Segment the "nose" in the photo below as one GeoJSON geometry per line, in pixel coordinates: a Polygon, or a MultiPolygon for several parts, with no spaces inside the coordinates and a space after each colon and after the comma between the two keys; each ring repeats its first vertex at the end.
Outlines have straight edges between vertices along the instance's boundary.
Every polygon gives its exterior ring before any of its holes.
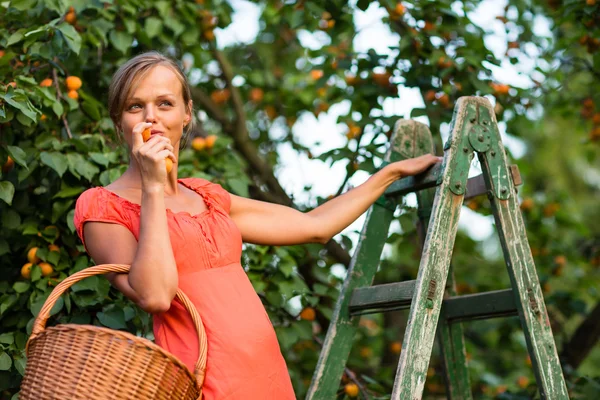
{"type": "Polygon", "coordinates": [[[145,108],[145,122],[153,123],[156,122],[156,114],[153,105],[150,105],[145,108]]]}

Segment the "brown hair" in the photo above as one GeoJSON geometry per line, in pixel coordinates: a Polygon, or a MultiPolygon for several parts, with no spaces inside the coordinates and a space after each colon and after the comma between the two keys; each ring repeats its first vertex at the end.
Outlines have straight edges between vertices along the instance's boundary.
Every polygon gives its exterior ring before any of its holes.
{"type": "Polygon", "coordinates": [[[180,147],[184,147],[193,128],[194,123],[193,112],[193,108],[188,110],[188,106],[191,99],[191,91],[189,83],[186,76],[177,63],[173,60],[156,51],[149,51],[138,55],[129,60],[118,69],[113,76],[109,87],[108,100],[108,111],[117,131],[117,136],[120,137],[118,134],[121,118],[127,99],[141,78],[153,68],[160,65],[165,66],[172,69],[181,83],[182,87],[182,93],[186,109],[191,115],[191,119],[185,129],[185,136],[181,143],[180,147]]]}

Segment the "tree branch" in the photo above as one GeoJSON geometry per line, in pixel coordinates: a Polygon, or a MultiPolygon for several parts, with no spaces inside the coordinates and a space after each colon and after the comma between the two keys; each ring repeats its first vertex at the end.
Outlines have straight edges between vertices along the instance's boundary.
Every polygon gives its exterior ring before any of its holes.
{"type": "Polygon", "coordinates": [[[563,348],[561,354],[561,358],[563,362],[569,365],[574,369],[577,369],[588,355],[593,348],[600,339],[600,302],[598,302],[595,307],[587,316],[583,322],[579,326],[567,344],[563,348]]]}
{"type": "MultiPolygon", "coordinates": [[[[261,158],[256,147],[249,139],[246,125],[245,112],[243,108],[243,102],[238,89],[232,86],[233,73],[229,64],[221,52],[214,50],[215,57],[220,64],[227,86],[231,89],[233,103],[236,115],[236,123],[232,125],[225,115],[213,101],[200,88],[192,88],[192,94],[194,101],[200,104],[210,117],[221,124],[224,132],[231,136],[234,141],[234,147],[248,163],[252,175],[269,188],[268,201],[292,207],[297,208],[291,199],[282,187],[273,172],[273,168],[261,158]]],[[[325,246],[328,252],[336,261],[348,266],[351,258],[347,251],[331,239],[325,246]]]]}

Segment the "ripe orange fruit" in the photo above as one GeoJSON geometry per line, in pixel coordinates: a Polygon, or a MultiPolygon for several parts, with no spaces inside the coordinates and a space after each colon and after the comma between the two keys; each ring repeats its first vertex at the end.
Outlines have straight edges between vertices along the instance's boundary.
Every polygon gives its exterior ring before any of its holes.
{"type": "Polygon", "coordinates": [[[171,158],[165,158],[166,168],[166,172],[169,173],[170,173],[173,167],[173,162],[171,158]]]}
{"type": "Polygon", "coordinates": [[[6,173],[13,169],[14,165],[14,160],[9,156],[8,156],[7,160],[2,167],[2,172],[5,173],[6,173]]]}
{"type": "Polygon", "coordinates": [[[361,127],[358,126],[353,123],[349,123],[347,124],[348,128],[348,131],[346,135],[349,141],[350,140],[355,138],[359,136],[362,130],[361,127]]]}
{"type": "Polygon", "coordinates": [[[149,127],[142,132],[142,137],[144,142],[148,141],[150,139],[151,135],[151,130],[149,127]]]}
{"type": "Polygon", "coordinates": [[[441,105],[446,108],[450,106],[450,100],[448,95],[444,93],[444,94],[441,95],[438,100],[440,104],[441,105]]]}
{"type": "Polygon", "coordinates": [[[67,94],[68,97],[72,99],[78,99],[79,96],[77,91],[75,90],[70,90],[67,94]]]}
{"type": "Polygon", "coordinates": [[[45,278],[46,277],[50,275],[54,272],[53,268],[50,264],[46,262],[43,262],[39,264],[40,269],[41,268],[42,274],[45,278]]]}
{"type": "Polygon", "coordinates": [[[40,82],[40,86],[43,87],[48,87],[52,86],[53,82],[53,80],[49,78],[46,78],[40,82]]]}
{"type": "Polygon", "coordinates": [[[69,24],[73,25],[75,24],[77,20],[76,15],[74,11],[69,11],[65,16],[65,22],[69,23],[69,24]]]}
{"type": "Polygon", "coordinates": [[[0,58],[1,58],[5,55],[5,51],[4,50],[0,50],[0,58]]]}
{"type": "Polygon", "coordinates": [[[81,88],[82,84],[82,82],[80,78],[76,76],[68,76],[66,79],[66,85],[69,91],[70,90],[77,90],[81,88]]]}
{"type": "Polygon", "coordinates": [[[324,75],[323,71],[321,70],[313,70],[311,71],[310,72],[311,77],[313,80],[317,80],[323,77],[324,75]]]}
{"type": "Polygon", "coordinates": [[[529,384],[529,378],[528,378],[525,376],[520,376],[517,380],[517,385],[521,388],[526,388],[529,384]]]}
{"type": "Polygon", "coordinates": [[[31,263],[27,263],[23,265],[21,269],[21,276],[26,279],[30,279],[31,277],[31,271],[33,264],[31,263]]]}
{"type": "Polygon", "coordinates": [[[429,102],[433,102],[436,98],[436,93],[434,90],[430,90],[426,92],[425,96],[425,100],[429,102]]]}
{"type": "Polygon", "coordinates": [[[48,245],[48,248],[50,252],[60,252],[60,248],[56,245],[55,244],[52,244],[48,245]]]}
{"type": "Polygon", "coordinates": [[[8,88],[8,86],[10,86],[14,88],[15,90],[17,87],[17,83],[13,81],[11,82],[9,82],[7,86],[7,90],[8,88]]]}
{"type": "Polygon", "coordinates": [[[194,150],[199,151],[203,150],[206,146],[206,142],[204,138],[200,137],[197,137],[193,139],[191,145],[194,150]]]}
{"type": "Polygon", "coordinates": [[[365,346],[360,349],[360,353],[361,357],[366,358],[370,358],[373,354],[373,350],[369,347],[365,346]]]}
{"type": "Polygon", "coordinates": [[[557,255],[554,260],[557,265],[559,266],[563,266],[566,264],[567,260],[565,256],[563,255],[557,255]]]}
{"type": "Polygon", "coordinates": [[[533,199],[531,198],[528,198],[524,199],[520,206],[520,209],[525,212],[530,211],[532,210],[535,204],[533,199]]]}
{"type": "Polygon", "coordinates": [[[386,73],[373,73],[372,77],[375,82],[376,83],[381,86],[387,87],[389,84],[389,80],[391,76],[392,75],[388,72],[384,72],[386,73]]]}
{"type": "Polygon", "coordinates": [[[550,203],[544,207],[543,212],[544,216],[548,217],[552,217],[560,208],[560,205],[557,203],[550,203]]]}
{"type": "Polygon", "coordinates": [[[345,77],[345,81],[347,85],[352,86],[354,85],[358,82],[358,78],[354,75],[348,75],[345,77]]]}
{"type": "Polygon", "coordinates": [[[405,6],[402,5],[402,3],[397,3],[394,10],[397,15],[401,16],[405,13],[406,9],[405,6]]]}
{"type": "Polygon", "coordinates": [[[225,88],[227,89],[222,89],[213,91],[211,94],[211,98],[214,102],[218,104],[222,104],[226,102],[230,97],[231,94],[229,89],[225,88]]]}
{"type": "Polygon", "coordinates": [[[496,95],[505,95],[509,93],[510,87],[509,85],[504,84],[490,83],[490,85],[496,95]]]}
{"type": "Polygon", "coordinates": [[[255,88],[251,89],[249,97],[252,102],[258,103],[262,101],[264,97],[264,93],[262,89],[258,88],[255,88]]]}
{"type": "Polygon", "coordinates": [[[215,143],[217,139],[217,136],[215,135],[210,135],[206,137],[205,141],[205,145],[207,149],[209,149],[213,148],[215,143]]]}
{"type": "Polygon", "coordinates": [[[43,113],[40,117],[40,121],[45,121],[47,120],[47,116],[44,114],[43,113]]]}
{"type": "Polygon", "coordinates": [[[349,383],[345,385],[344,390],[346,394],[350,397],[357,397],[359,393],[359,386],[354,383],[349,383]]]}
{"type": "Polygon", "coordinates": [[[266,105],[268,106],[265,106],[264,110],[270,120],[274,120],[277,116],[277,112],[274,106],[270,105],[266,105]]]}
{"type": "Polygon", "coordinates": [[[434,29],[435,27],[435,26],[432,22],[428,21],[425,21],[425,24],[423,30],[426,31],[430,31],[434,29]]]}
{"type": "Polygon", "coordinates": [[[215,39],[215,35],[213,30],[211,29],[203,32],[203,35],[205,39],[209,41],[213,41],[215,39]]]}
{"type": "Polygon", "coordinates": [[[27,254],[27,258],[30,263],[37,263],[40,261],[41,261],[39,257],[37,257],[36,252],[37,254],[38,247],[32,247],[28,252],[27,254]]]}
{"type": "Polygon", "coordinates": [[[311,307],[307,307],[301,311],[300,315],[301,319],[309,321],[314,321],[316,317],[316,313],[314,309],[311,307]]]}
{"type": "Polygon", "coordinates": [[[397,342],[392,342],[389,347],[391,352],[394,354],[398,354],[401,352],[402,346],[401,342],[395,341],[397,342]]]}

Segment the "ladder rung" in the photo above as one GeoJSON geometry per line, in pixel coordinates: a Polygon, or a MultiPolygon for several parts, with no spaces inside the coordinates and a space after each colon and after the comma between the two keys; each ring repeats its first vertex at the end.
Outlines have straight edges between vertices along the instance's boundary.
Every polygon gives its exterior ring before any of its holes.
{"type": "Polygon", "coordinates": [[[367,287],[358,288],[354,290],[350,301],[349,310],[351,315],[368,314],[409,308],[412,301],[414,291],[415,279],[410,281],[398,282],[367,287]]]}
{"type": "Polygon", "coordinates": [[[442,172],[442,167],[440,163],[438,163],[424,173],[414,176],[403,178],[391,184],[385,192],[385,195],[392,197],[402,196],[412,192],[416,192],[425,189],[439,185],[438,180],[442,172]]]}
{"type": "MultiPolygon", "coordinates": [[[[438,181],[441,173],[441,164],[437,164],[423,174],[403,178],[395,182],[385,191],[385,195],[391,197],[403,196],[409,193],[427,189],[439,185],[438,181]]],[[[485,194],[487,190],[483,176],[483,173],[467,180],[467,187],[465,195],[465,200],[485,194]]],[[[517,165],[510,165],[510,170],[514,185],[518,186],[522,184],[520,173],[517,165]]]]}
{"type": "Polygon", "coordinates": [[[494,318],[497,317],[517,315],[517,310],[512,289],[500,290],[453,297],[444,300],[441,316],[450,322],[455,322],[494,318]]]}
{"type": "MultiPolygon", "coordinates": [[[[457,322],[470,320],[485,319],[506,316],[517,315],[517,311],[513,296],[512,289],[493,291],[453,297],[445,299],[443,303],[442,315],[450,322],[457,322]]],[[[350,300],[349,310],[351,315],[359,315],[393,311],[409,308],[411,304],[416,280],[411,280],[355,289],[350,300]]]]}

